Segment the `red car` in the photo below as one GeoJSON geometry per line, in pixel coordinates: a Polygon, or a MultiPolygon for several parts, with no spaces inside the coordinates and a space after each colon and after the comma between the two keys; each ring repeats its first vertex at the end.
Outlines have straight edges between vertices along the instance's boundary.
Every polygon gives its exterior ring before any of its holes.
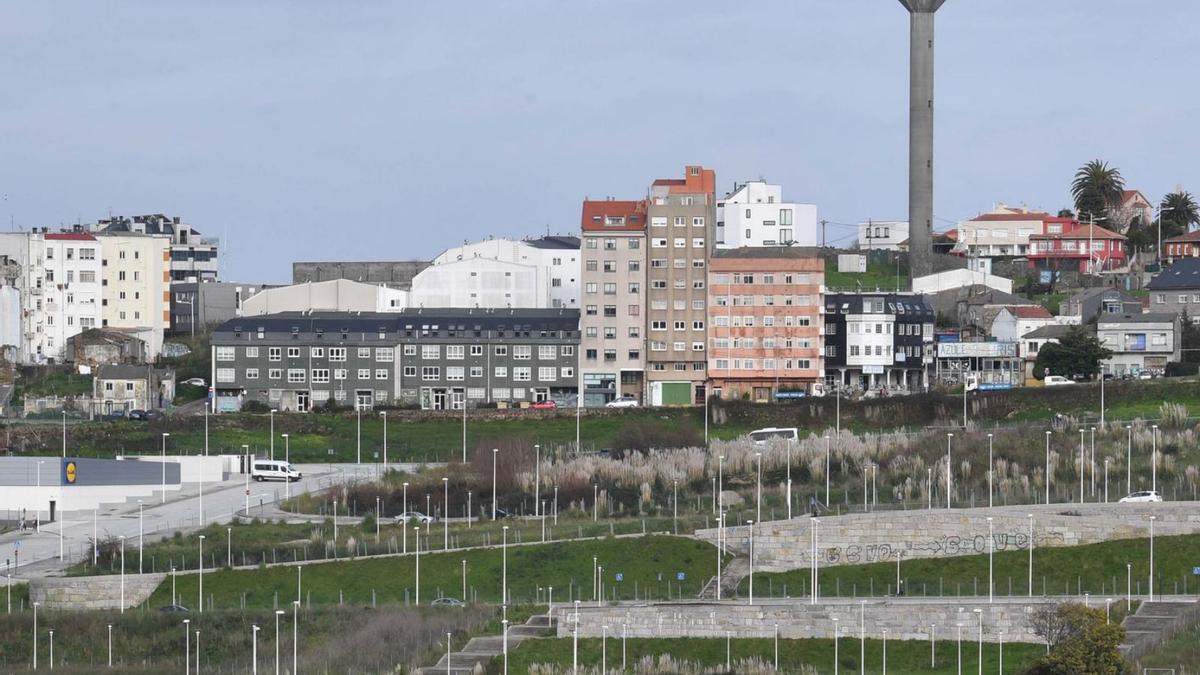
{"type": "Polygon", "coordinates": [[[543,401],[532,403],[530,407],[533,409],[544,410],[552,410],[557,408],[557,404],[552,400],[543,401]]]}

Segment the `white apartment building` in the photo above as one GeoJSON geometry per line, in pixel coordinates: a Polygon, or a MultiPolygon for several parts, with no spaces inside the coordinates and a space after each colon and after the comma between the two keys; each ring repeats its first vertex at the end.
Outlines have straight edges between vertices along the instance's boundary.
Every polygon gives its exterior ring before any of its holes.
{"type": "Polygon", "coordinates": [[[115,328],[138,329],[150,338],[146,346],[148,360],[155,360],[161,351],[164,332],[170,325],[171,242],[169,238],[131,233],[117,234],[100,233],[97,238],[101,242],[103,254],[102,273],[103,278],[102,321],[104,326],[115,328]]]}
{"type": "Polygon", "coordinates": [[[716,211],[717,215],[716,237],[718,248],[728,248],[793,245],[811,247],[820,244],[817,220],[817,207],[813,204],[785,202],[782,197],[782,187],[759,180],[736,185],[734,190],[717,203],[716,211]]]}
{"type": "Polygon", "coordinates": [[[909,236],[909,225],[907,221],[869,221],[858,224],[858,249],[863,250],[883,250],[898,251],[905,247],[909,236]]]}
{"type": "Polygon", "coordinates": [[[992,211],[958,223],[958,241],[953,251],[974,258],[1009,257],[1025,256],[1030,253],[1030,236],[1047,234],[1045,222],[1053,217],[1049,213],[1008,206],[1000,204],[992,211]]]}
{"type": "Polygon", "coordinates": [[[101,220],[87,227],[94,233],[117,234],[140,234],[165,237],[170,240],[170,273],[172,282],[194,282],[213,281],[218,278],[219,261],[218,257],[219,239],[205,236],[186,223],[181,222],[181,218],[157,214],[150,214],[130,217],[119,216],[101,220]]]}
{"type": "Polygon", "coordinates": [[[16,348],[18,361],[27,365],[62,361],[67,339],[86,329],[99,326],[101,311],[101,245],[93,236],[82,232],[51,233],[44,228],[32,232],[0,233],[0,256],[8,259],[5,283],[17,291],[8,293],[7,316],[14,316],[14,301],[18,325],[5,329],[5,343],[16,348]]]}
{"type": "Polygon", "coordinates": [[[581,258],[579,238],[571,236],[546,236],[529,240],[494,239],[466,244],[448,249],[434,259],[431,265],[413,277],[411,303],[412,307],[507,308],[579,308],[581,258]]]}

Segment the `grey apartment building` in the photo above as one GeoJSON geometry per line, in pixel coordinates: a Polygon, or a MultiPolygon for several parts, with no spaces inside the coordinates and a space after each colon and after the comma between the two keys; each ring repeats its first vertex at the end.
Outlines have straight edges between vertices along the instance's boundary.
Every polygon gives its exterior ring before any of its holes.
{"type": "Polygon", "coordinates": [[[304,412],[333,400],[336,405],[357,407],[398,406],[443,409],[497,405],[519,405],[550,400],[573,405],[578,391],[577,363],[580,338],[578,309],[413,309],[398,313],[286,313],[231,319],[213,330],[211,379],[214,384],[214,411],[236,411],[249,401],[258,401],[279,410],[304,412]]]}
{"type": "Polygon", "coordinates": [[[715,171],[698,166],[687,166],[684,179],[658,179],[651,185],[647,208],[648,222],[646,339],[649,348],[646,352],[647,403],[651,405],[688,405],[703,401],[707,376],[706,329],[707,299],[707,265],[715,234],[715,171]]]}

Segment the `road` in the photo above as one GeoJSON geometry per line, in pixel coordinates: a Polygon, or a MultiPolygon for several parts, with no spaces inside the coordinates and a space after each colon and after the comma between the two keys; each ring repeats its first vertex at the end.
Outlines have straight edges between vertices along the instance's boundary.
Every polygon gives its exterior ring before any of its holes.
{"type": "MultiPolygon", "coordinates": [[[[171,536],[177,531],[190,531],[209,524],[228,522],[249,505],[251,516],[272,512],[271,505],[287,496],[320,490],[345,481],[374,478],[378,468],[372,464],[297,464],[304,478],[293,484],[247,482],[244,475],[232,475],[225,481],[203,485],[203,495],[199,484],[185,484],[181,491],[168,491],[164,504],[159,495],[145,499],[139,519],[139,504],[135,501],[106,506],[96,511],[66,511],[57,523],[44,523],[39,531],[13,531],[0,535],[0,555],[6,576],[0,577],[0,583],[6,583],[10,574],[14,581],[24,581],[30,578],[60,575],[64,568],[92,555],[92,539],[95,532],[100,540],[122,536],[126,538],[126,558],[136,570],[139,533],[146,544],[171,536]]],[[[395,464],[394,469],[410,471],[419,466],[414,464],[395,464]]]]}

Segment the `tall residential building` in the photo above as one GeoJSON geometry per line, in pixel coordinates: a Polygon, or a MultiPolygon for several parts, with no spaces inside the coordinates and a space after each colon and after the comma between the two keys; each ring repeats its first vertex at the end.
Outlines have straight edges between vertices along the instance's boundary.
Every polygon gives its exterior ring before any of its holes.
{"type": "Polygon", "coordinates": [[[819,242],[817,218],[817,209],[815,205],[783,201],[781,186],[758,180],[735,185],[735,189],[718,202],[716,208],[716,243],[718,247],[736,248],[744,246],[770,246],[783,245],[816,246],[819,242]]]}
{"type": "Polygon", "coordinates": [[[33,364],[62,361],[67,339],[86,329],[99,325],[101,310],[101,245],[93,236],[83,232],[50,233],[45,227],[34,231],[0,234],[0,258],[5,260],[6,275],[4,283],[15,288],[20,327],[6,331],[6,341],[15,339],[17,359],[22,363],[33,364]]]}
{"type": "Polygon", "coordinates": [[[580,368],[584,390],[583,405],[599,406],[627,394],[643,400],[646,359],[644,349],[645,323],[644,303],[646,279],[646,201],[584,200],[582,212],[582,311],[580,325],[582,336],[580,368]]]}
{"type": "Polygon", "coordinates": [[[651,185],[647,207],[649,222],[647,237],[649,243],[647,279],[647,367],[648,395],[645,400],[652,405],[690,405],[703,400],[707,365],[706,342],[707,288],[707,264],[715,234],[715,171],[698,166],[686,166],[683,179],[658,179],[651,185]]]}
{"type": "Polygon", "coordinates": [[[156,214],[128,217],[115,217],[100,220],[88,228],[96,233],[115,234],[140,234],[167,238],[170,242],[170,275],[172,283],[214,281],[218,278],[219,262],[218,258],[219,238],[206,237],[186,223],[181,222],[181,218],[156,214]]]}
{"type": "Polygon", "coordinates": [[[102,245],[103,304],[102,317],[104,326],[133,330],[147,343],[147,359],[155,360],[161,351],[164,331],[170,328],[171,240],[165,237],[133,233],[113,234],[100,232],[97,237],[102,245]]]}
{"type": "Polygon", "coordinates": [[[876,391],[881,388],[911,392],[928,390],[927,366],[931,363],[935,315],[927,297],[919,294],[865,293],[830,293],[825,295],[825,363],[827,385],[853,390],[876,391]]]}
{"type": "Polygon", "coordinates": [[[770,401],[823,391],[824,370],[822,352],[824,260],[814,251],[791,247],[748,247],[713,251],[708,273],[709,323],[709,374],[712,395],[727,398],[749,398],[755,401],[770,401]]]}

